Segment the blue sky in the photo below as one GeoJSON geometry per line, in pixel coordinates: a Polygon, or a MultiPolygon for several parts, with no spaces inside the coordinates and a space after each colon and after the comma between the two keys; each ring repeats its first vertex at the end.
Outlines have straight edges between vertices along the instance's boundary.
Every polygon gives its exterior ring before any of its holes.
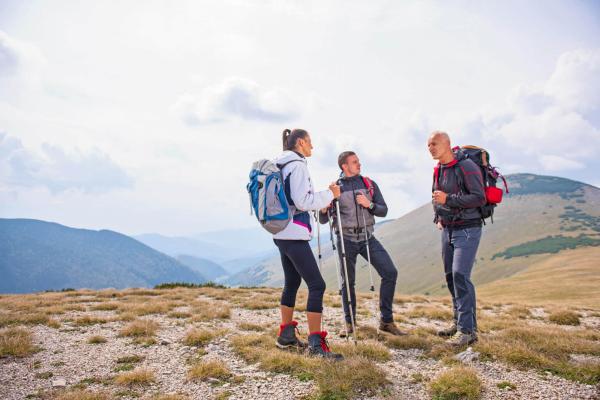
{"type": "Polygon", "coordinates": [[[433,129],[447,130],[456,144],[481,144],[490,150],[494,161],[505,173],[522,172],[557,175],[600,185],[600,41],[600,7],[597,2],[565,1],[432,2],[286,1],[107,1],[97,2],[0,0],[0,217],[40,218],[79,227],[115,229],[130,234],[153,232],[176,235],[254,225],[244,187],[252,160],[273,157],[280,151],[280,132],[285,128],[301,127],[310,130],[315,148],[309,166],[318,190],[337,176],[336,154],[351,148],[359,153],[365,173],[378,182],[390,207],[390,217],[397,217],[428,201],[432,164],[424,143],[433,129]]]}

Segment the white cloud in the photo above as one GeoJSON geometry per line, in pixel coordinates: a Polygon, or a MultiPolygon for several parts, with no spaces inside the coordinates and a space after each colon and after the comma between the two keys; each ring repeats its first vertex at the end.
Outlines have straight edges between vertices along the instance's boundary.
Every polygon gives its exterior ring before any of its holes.
{"type": "Polygon", "coordinates": [[[568,159],[560,156],[550,155],[543,155],[538,158],[543,167],[548,171],[560,171],[577,169],[581,169],[585,167],[583,163],[573,160],[568,159]]]}
{"type": "Polygon", "coordinates": [[[549,95],[555,98],[557,102],[568,108],[579,112],[586,116],[590,113],[600,111],[600,48],[595,49],[582,49],[568,52],[561,55],[558,60],[556,68],[546,85],[545,92],[549,95]]]}
{"type": "Polygon", "coordinates": [[[206,87],[198,94],[183,94],[172,107],[172,111],[181,118],[187,125],[194,126],[219,123],[237,119],[252,121],[263,121],[277,123],[288,122],[297,117],[299,113],[298,108],[287,94],[278,89],[267,89],[250,80],[234,77],[226,80],[220,84],[206,87]]]}
{"type": "Polygon", "coordinates": [[[4,32],[0,29],[0,81],[6,90],[10,81],[17,81],[19,85],[28,84],[34,84],[39,82],[41,70],[47,62],[38,48],[26,42],[15,39],[4,32]]]}
{"type": "Polygon", "coordinates": [[[496,112],[482,119],[481,131],[485,133],[485,140],[491,148],[499,149],[506,164],[518,165],[521,170],[526,169],[533,171],[539,170],[556,173],[582,169],[587,165],[595,165],[600,148],[600,48],[565,52],[559,57],[555,68],[548,80],[534,85],[522,85],[513,90],[509,96],[507,108],[496,112]]]}
{"type": "Polygon", "coordinates": [[[18,187],[31,188],[43,186],[55,194],[70,190],[74,190],[90,194],[106,193],[114,189],[131,188],[133,184],[133,179],[104,153],[95,148],[85,153],[78,150],[68,153],[60,147],[44,143],[39,154],[25,148],[19,139],[0,133],[0,183],[12,188],[18,187]]]}

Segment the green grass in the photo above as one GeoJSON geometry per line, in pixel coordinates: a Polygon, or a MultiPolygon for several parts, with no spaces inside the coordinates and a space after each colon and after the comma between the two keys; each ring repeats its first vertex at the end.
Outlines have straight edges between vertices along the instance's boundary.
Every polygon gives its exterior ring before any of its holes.
{"type": "Polygon", "coordinates": [[[509,259],[515,257],[520,257],[538,254],[545,254],[549,253],[554,254],[566,249],[573,249],[580,247],[600,246],[600,240],[584,234],[581,234],[576,237],[569,237],[561,235],[551,236],[510,247],[502,252],[497,253],[492,256],[492,260],[501,257],[505,259],[509,259]]]}
{"type": "Polygon", "coordinates": [[[586,363],[576,364],[571,362],[570,354],[585,354],[595,356],[600,356],[600,335],[592,331],[569,331],[556,327],[519,326],[505,329],[493,335],[486,335],[474,346],[475,350],[481,353],[483,359],[497,359],[522,369],[536,369],[540,371],[548,371],[570,380],[588,384],[600,384],[600,363],[586,363]]]}
{"type": "Polygon", "coordinates": [[[460,366],[444,372],[431,381],[429,385],[429,391],[433,400],[451,400],[466,399],[471,400],[480,398],[482,388],[482,384],[475,371],[471,368],[460,366]]]}
{"type": "Polygon", "coordinates": [[[368,342],[358,345],[357,349],[352,349],[350,345],[338,345],[334,347],[347,355],[346,360],[339,362],[328,361],[318,358],[308,357],[303,354],[289,351],[281,351],[274,348],[275,337],[269,334],[246,334],[232,337],[232,348],[248,362],[253,363],[258,363],[260,368],[266,371],[291,375],[297,377],[300,381],[313,380],[317,383],[318,391],[317,395],[319,399],[341,399],[370,396],[385,388],[389,383],[383,370],[374,363],[373,359],[381,361],[388,359],[390,352],[378,343],[368,342]]]}

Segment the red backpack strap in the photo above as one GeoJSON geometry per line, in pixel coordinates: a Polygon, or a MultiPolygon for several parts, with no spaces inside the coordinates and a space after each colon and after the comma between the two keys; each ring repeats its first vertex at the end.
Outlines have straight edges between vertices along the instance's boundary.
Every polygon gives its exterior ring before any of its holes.
{"type": "Polygon", "coordinates": [[[438,163],[434,168],[433,183],[433,187],[432,192],[438,189],[439,187],[439,179],[440,167],[440,163],[438,163]]]}
{"type": "Polygon", "coordinates": [[[374,187],[371,179],[367,177],[362,177],[362,179],[372,199],[374,196],[374,187]]]}

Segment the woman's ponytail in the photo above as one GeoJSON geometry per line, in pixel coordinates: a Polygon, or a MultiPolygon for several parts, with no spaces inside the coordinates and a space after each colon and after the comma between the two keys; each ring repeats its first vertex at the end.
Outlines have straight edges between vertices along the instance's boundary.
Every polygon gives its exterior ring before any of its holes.
{"type": "Polygon", "coordinates": [[[288,150],[288,140],[290,133],[291,135],[291,130],[289,129],[284,129],[282,138],[283,144],[283,151],[288,150]]]}
{"type": "Polygon", "coordinates": [[[305,139],[308,134],[307,130],[301,129],[296,129],[292,130],[288,129],[284,129],[282,137],[283,147],[283,151],[290,150],[294,150],[296,146],[298,139],[305,139]]]}

